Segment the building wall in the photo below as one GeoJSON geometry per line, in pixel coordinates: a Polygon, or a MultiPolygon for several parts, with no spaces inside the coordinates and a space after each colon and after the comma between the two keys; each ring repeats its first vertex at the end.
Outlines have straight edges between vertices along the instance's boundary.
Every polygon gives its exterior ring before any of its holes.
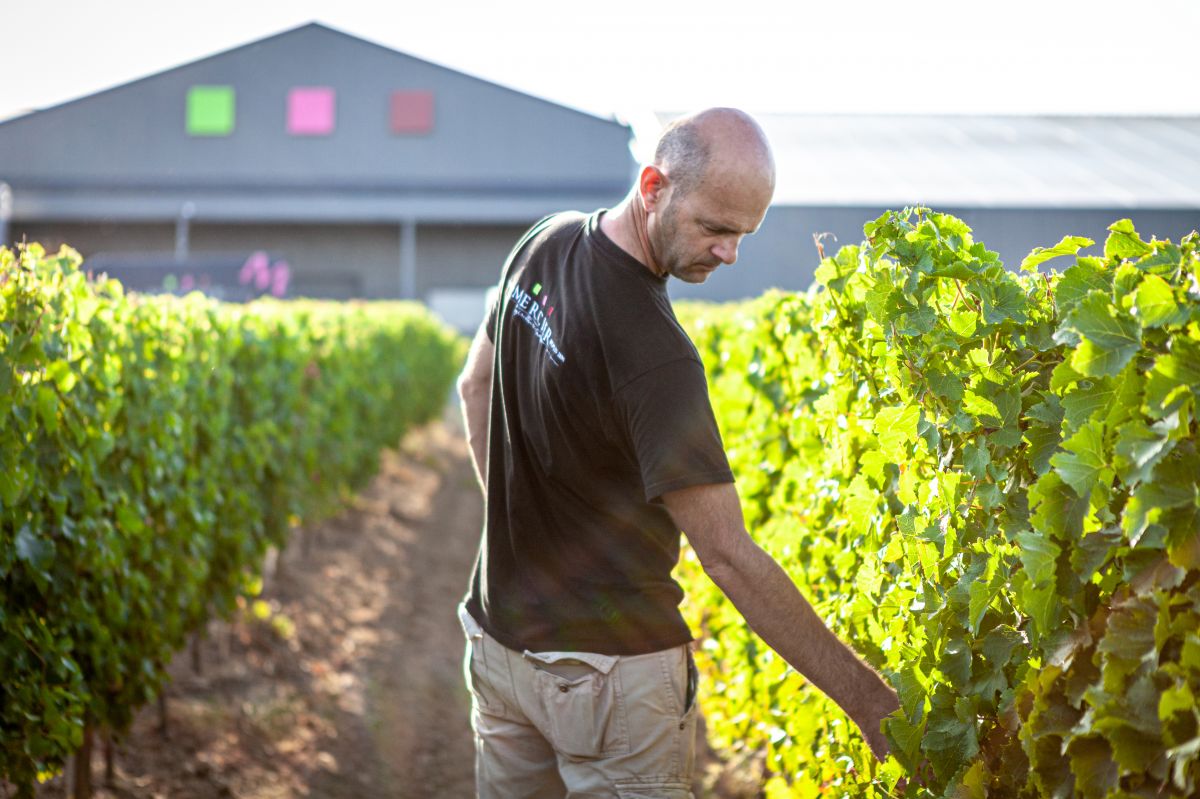
{"type": "MultiPolygon", "coordinates": [[[[825,252],[830,255],[843,245],[861,243],[863,224],[879,217],[886,209],[859,207],[771,207],[758,233],[743,240],[736,265],[719,268],[704,284],[696,286],[672,280],[669,285],[673,298],[724,301],[754,297],[771,288],[802,290],[809,288],[819,259],[812,234],[830,232],[837,237],[824,239],[825,252]]],[[[1067,235],[1084,235],[1097,242],[1088,252],[1101,253],[1109,224],[1121,218],[1131,218],[1143,238],[1177,239],[1200,227],[1200,211],[1171,210],[969,209],[939,208],[963,219],[973,230],[975,238],[1000,255],[1002,261],[1013,270],[1034,247],[1050,247],[1067,235]]],[[[1047,264],[1062,269],[1069,261],[1047,264]]]]}
{"type": "Polygon", "coordinates": [[[175,231],[173,224],[161,223],[120,224],[101,222],[84,223],[80,222],[57,222],[51,221],[25,222],[13,221],[9,234],[8,244],[12,245],[24,241],[41,243],[49,252],[55,252],[64,243],[78,250],[85,257],[100,252],[138,249],[150,251],[174,251],[175,231]]]}
{"type": "MultiPolygon", "coordinates": [[[[400,296],[400,225],[285,225],[192,224],[189,243],[193,252],[246,252],[265,250],[288,261],[294,275],[290,295],[335,298],[394,298],[400,296]]],[[[719,269],[704,285],[694,286],[673,279],[669,284],[673,298],[725,301],[757,296],[769,288],[804,290],[810,285],[818,259],[811,235],[829,231],[837,236],[825,241],[826,253],[862,240],[862,225],[884,213],[881,208],[815,208],[783,207],[771,209],[759,233],[744,239],[737,264],[719,269]]],[[[1170,211],[1004,209],[944,209],[966,220],[977,237],[1014,270],[1033,247],[1055,245],[1064,235],[1085,235],[1097,241],[1091,251],[1100,253],[1109,223],[1130,216],[1143,237],[1177,239],[1200,227],[1200,212],[1170,211]]],[[[507,255],[526,225],[418,225],[416,229],[416,294],[422,301],[446,290],[462,290],[474,297],[496,283],[507,255]]],[[[12,241],[39,241],[53,252],[65,241],[86,256],[104,251],[174,251],[175,231],[171,224],[13,223],[12,241]]]]}
{"type": "MultiPolygon", "coordinates": [[[[395,299],[401,292],[401,234],[399,225],[270,225],[193,223],[189,232],[189,250],[193,253],[235,252],[248,254],[261,249],[287,261],[292,272],[291,295],[333,298],[395,299]]],[[[496,283],[508,253],[528,225],[416,225],[417,296],[423,299],[438,289],[485,289],[496,283]]],[[[175,228],[169,224],[68,223],[16,223],[11,241],[39,241],[51,252],[66,242],[87,257],[102,252],[174,252],[175,228]]]]}
{"type": "Polygon", "coordinates": [[[191,228],[191,249],[196,252],[244,251],[264,250],[287,261],[292,273],[290,295],[338,299],[361,298],[368,299],[397,298],[400,291],[400,238],[398,225],[277,225],[197,224],[191,228]]]}
{"type": "Polygon", "coordinates": [[[417,233],[417,295],[425,298],[431,290],[442,288],[470,288],[485,289],[497,283],[508,253],[528,226],[491,226],[444,225],[440,226],[418,226],[417,233]]]}
{"type": "MultiPolygon", "coordinates": [[[[247,254],[260,249],[288,262],[292,275],[289,295],[338,299],[359,298],[396,298],[400,292],[399,252],[399,227],[388,225],[267,225],[192,224],[189,234],[189,251],[193,253],[235,252],[247,254]]],[[[56,223],[14,224],[12,241],[39,241],[53,251],[64,242],[79,250],[85,258],[101,252],[173,252],[175,247],[175,227],[169,224],[56,223]]]]}
{"type": "Polygon", "coordinates": [[[14,186],[17,217],[37,214],[24,208],[25,186],[225,187],[253,190],[269,187],[404,187],[442,192],[470,187],[519,193],[535,187],[610,192],[623,191],[636,168],[629,147],[629,127],[517,92],[315,24],[311,24],[33,114],[0,123],[0,177],[14,186]],[[185,129],[187,93],[195,85],[228,85],[236,90],[236,122],[228,136],[190,136],[185,129]],[[326,136],[297,136],[286,133],[288,90],[306,86],[328,87],[336,91],[334,131],[326,136]],[[419,134],[392,133],[388,117],[392,91],[429,91],[433,96],[433,129],[419,134]]]}

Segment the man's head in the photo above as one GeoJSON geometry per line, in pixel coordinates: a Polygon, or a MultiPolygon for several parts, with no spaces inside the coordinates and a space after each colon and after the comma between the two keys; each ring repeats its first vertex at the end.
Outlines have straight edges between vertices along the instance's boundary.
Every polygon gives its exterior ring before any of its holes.
{"type": "Polygon", "coordinates": [[[771,201],[775,180],[774,161],[763,131],[749,115],[735,109],[714,108],[678,119],[664,131],[657,146],[653,164],[642,168],[637,189],[646,212],[646,229],[654,261],[663,271],[687,282],[702,283],[720,263],[734,264],[742,237],[757,230],[771,201]]]}

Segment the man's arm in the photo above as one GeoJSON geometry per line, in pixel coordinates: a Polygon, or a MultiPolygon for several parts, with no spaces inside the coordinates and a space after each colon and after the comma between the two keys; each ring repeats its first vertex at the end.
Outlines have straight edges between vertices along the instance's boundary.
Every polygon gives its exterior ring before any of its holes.
{"type": "Polygon", "coordinates": [[[895,691],[829,630],[781,567],[751,539],[745,528],[739,497],[733,484],[718,484],[693,487],[663,494],[663,502],[697,554],[706,573],[729,598],[757,634],[803,676],[834,700],[858,725],[875,755],[881,759],[888,753],[888,744],[880,729],[880,720],[900,706],[895,691]]]}
{"type": "Polygon", "coordinates": [[[462,404],[465,430],[477,478],[486,494],[489,404],[493,367],[494,346],[488,337],[486,319],[478,330],[471,344],[463,371],[458,378],[457,387],[462,404]]]}

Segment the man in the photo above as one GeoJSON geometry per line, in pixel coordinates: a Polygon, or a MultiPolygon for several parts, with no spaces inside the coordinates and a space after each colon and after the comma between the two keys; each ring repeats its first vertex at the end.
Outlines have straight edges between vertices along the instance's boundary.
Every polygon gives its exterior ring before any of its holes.
{"type": "Polygon", "coordinates": [[[683,592],[669,575],[678,558],[681,528],[706,571],[768,645],[854,718],[877,757],[888,751],[879,721],[899,706],[894,691],[830,632],[784,572],[749,536],[709,402],[703,367],[692,343],[676,321],[666,292],[667,276],[701,284],[720,264],[734,264],[742,237],[758,230],[774,192],[774,162],[763,132],[748,115],[732,109],[711,109],[672,123],[627,198],[611,211],[559,214],[540,221],[518,242],[504,268],[497,301],[473,342],[459,386],[474,464],[487,498],[485,529],[470,591],[459,613],[469,639],[465,667],[472,694],[480,797],[690,797],[695,721],[695,671],[690,652],[691,635],[677,608],[683,592]]]}

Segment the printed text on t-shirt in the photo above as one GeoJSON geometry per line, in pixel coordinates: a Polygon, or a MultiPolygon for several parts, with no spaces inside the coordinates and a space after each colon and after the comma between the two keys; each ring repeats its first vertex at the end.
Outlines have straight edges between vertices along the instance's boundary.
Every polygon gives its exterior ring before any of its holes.
{"type": "Polygon", "coordinates": [[[509,295],[514,316],[523,320],[532,330],[535,336],[551,357],[551,363],[558,365],[565,362],[565,358],[554,339],[549,320],[554,311],[554,306],[547,306],[548,294],[542,293],[543,286],[536,282],[531,291],[527,291],[515,282],[509,295]],[[539,294],[542,294],[540,302],[536,299],[539,294]]]}

